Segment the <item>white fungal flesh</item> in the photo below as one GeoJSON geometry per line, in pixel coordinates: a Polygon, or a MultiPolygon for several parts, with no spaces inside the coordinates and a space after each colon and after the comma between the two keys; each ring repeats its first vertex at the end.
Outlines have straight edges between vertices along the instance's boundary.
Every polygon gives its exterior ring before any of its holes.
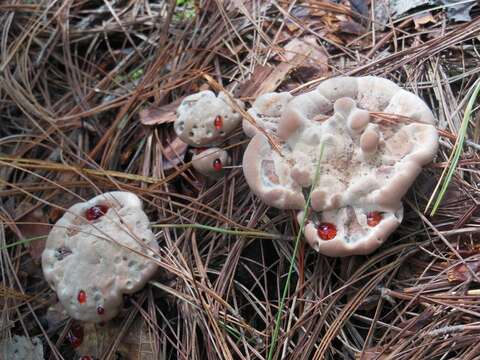
{"type": "MultiPolygon", "coordinates": [[[[221,93],[217,96],[212,91],[206,90],[191,95],[185,98],[177,109],[177,117],[174,124],[174,129],[181,140],[190,145],[199,147],[216,145],[220,143],[240,125],[241,119],[241,114],[236,112],[229,99],[225,93],[221,93]],[[221,122],[221,126],[217,125],[221,122]],[[215,119],[218,119],[216,124],[215,119]]],[[[243,107],[243,102],[237,101],[238,107],[243,107]]]]}
{"type": "MultiPolygon", "coordinates": [[[[293,97],[287,92],[283,92],[281,93],[269,93],[259,96],[254,102],[248,112],[254,119],[257,125],[268,132],[277,133],[278,123],[285,107],[293,97]]],[[[249,120],[244,119],[242,124],[244,133],[249,137],[253,137],[258,132],[257,128],[248,121],[249,120]]]]}
{"type": "Polygon", "coordinates": [[[33,337],[31,340],[24,336],[15,335],[10,339],[4,339],[0,344],[0,359],[11,360],[44,360],[44,354],[42,342],[39,337],[33,337]]]}
{"type": "Polygon", "coordinates": [[[213,148],[209,148],[195,154],[192,159],[192,164],[193,168],[206,177],[215,178],[222,177],[225,173],[222,167],[230,165],[230,159],[226,150],[214,147],[213,148]],[[216,165],[217,161],[220,165],[216,165]]]}
{"type": "Polygon", "coordinates": [[[157,269],[157,265],[146,257],[152,257],[158,246],[151,231],[149,219],[143,211],[141,201],[135,194],[124,192],[111,192],[97,196],[86,202],[73,205],[55,225],[49,234],[42,257],[42,265],[45,278],[56,292],[60,301],[70,316],[79,320],[97,322],[109,320],[117,314],[123,303],[122,295],[132,293],[141,289],[157,269]],[[109,207],[105,214],[92,221],[87,220],[86,215],[88,209],[100,205],[109,207]],[[84,302],[78,295],[83,291],[84,302]]]}
{"type": "Polygon", "coordinates": [[[323,153],[320,163],[320,180],[313,188],[311,208],[318,213],[312,215],[306,228],[305,235],[309,243],[317,250],[327,255],[338,256],[369,253],[376,249],[401,222],[403,211],[401,199],[420,172],[422,167],[434,159],[438,146],[438,133],[433,125],[434,117],[427,105],[415,95],[402,89],[389,80],[373,77],[342,77],[330,79],[320,84],[314,91],[295,97],[284,106],[279,120],[277,133],[284,141],[281,145],[282,157],[275,152],[262,134],[256,134],[245,151],[243,163],[245,177],[252,190],[269,205],[283,209],[302,209],[305,203],[304,189],[312,185],[320,154],[320,148],[323,143],[323,153]],[[334,240],[323,240],[318,236],[315,225],[323,221],[329,221],[337,226],[337,235],[334,240]],[[381,213],[381,222],[372,228],[362,220],[369,211],[381,213]],[[380,121],[372,116],[372,112],[391,114],[387,120],[380,121]],[[346,223],[354,221],[359,226],[351,227],[346,231],[346,223]]]}

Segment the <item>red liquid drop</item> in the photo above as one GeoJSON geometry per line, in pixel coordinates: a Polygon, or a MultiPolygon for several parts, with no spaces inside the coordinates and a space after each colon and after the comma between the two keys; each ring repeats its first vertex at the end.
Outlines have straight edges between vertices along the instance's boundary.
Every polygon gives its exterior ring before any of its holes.
{"type": "Polygon", "coordinates": [[[217,115],[214,120],[214,125],[217,130],[221,129],[223,126],[223,120],[222,116],[218,115],[217,115]]]}
{"type": "Polygon", "coordinates": [[[330,223],[320,223],[318,226],[317,230],[319,237],[323,240],[330,240],[336,237],[337,231],[336,227],[334,224],[330,223]]]}
{"type": "Polygon", "coordinates": [[[103,315],[105,313],[105,309],[101,306],[98,306],[97,309],[97,314],[99,315],[103,315]]]}
{"type": "Polygon", "coordinates": [[[367,215],[367,225],[370,227],[374,227],[380,223],[383,218],[383,217],[380,212],[374,211],[373,212],[369,212],[367,215]]]}
{"type": "Polygon", "coordinates": [[[87,356],[83,356],[79,359],[82,360],[93,360],[93,357],[86,355],[87,356]]]}
{"type": "Polygon", "coordinates": [[[87,210],[85,215],[87,219],[87,220],[92,221],[97,219],[104,215],[105,215],[108,210],[108,207],[105,205],[97,205],[92,207],[87,210]]]}
{"type": "Polygon", "coordinates": [[[220,159],[219,160],[218,158],[213,161],[213,167],[215,171],[221,171],[223,167],[223,165],[220,159]]]}
{"type": "Polygon", "coordinates": [[[80,290],[78,294],[77,299],[80,304],[84,304],[86,301],[87,297],[85,291],[81,290],[80,290]]]}
{"type": "Polygon", "coordinates": [[[80,325],[75,325],[71,327],[66,336],[67,340],[69,341],[73,348],[76,348],[80,346],[83,340],[83,329],[80,325]]]}

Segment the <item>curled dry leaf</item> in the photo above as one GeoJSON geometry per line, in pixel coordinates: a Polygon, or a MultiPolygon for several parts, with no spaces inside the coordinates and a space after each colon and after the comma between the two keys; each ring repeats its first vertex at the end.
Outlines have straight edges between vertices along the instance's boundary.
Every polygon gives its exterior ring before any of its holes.
{"type": "Polygon", "coordinates": [[[163,162],[163,170],[168,170],[173,168],[182,162],[187,151],[188,145],[184,142],[176,135],[175,138],[171,141],[164,147],[162,152],[164,157],[163,162]]]}
{"type": "Polygon", "coordinates": [[[158,125],[166,123],[172,123],[175,121],[176,117],[175,111],[183,98],[179,98],[173,102],[162,106],[152,105],[148,108],[144,109],[139,113],[140,121],[143,125],[150,125],[148,126],[158,125]]]}
{"type": "Polygon", "coordinates": [[[432,12],[427,12],[419,13],[414,15],[413,20],[414,20],[415,28],[417,30],[421,28],[425,25],[431,23],[436,23],[435,19],[434,18],[431,13],[432,12]]]}
{"type": "Polygon", "coordinates": [[[50,228],[47,215],[40,209],[36,209],[36,210],[27,214],[19,220],[18,228],[21,234],[23,240],[38,238],[34,240],[30,241],[25,244],[32,258],[37,261],[41,258],[41,255],[45,247],[46,236],[48,235],[50,228]]]}
{"type": "Polygon", "coordinates": [[[260,65],[256,65],[249,79],[241,84],[238,90],[237,95],[243,97],[254,97],[259,95],[258,90],[261,84],[263,84],[270,75],[274,70],[274,67],[260,65]]]}
{"type": "Polygon", "coordinates": [[[453,267],[447,271],[447,277],[450,282],[463,282],[471,279],[475,280],[470,271],[466,265],[476,274],[480,269],[480,260],[475,261],[463,263],[457,265],[453,267]]]}
{"type": "Polygon", "coordinates": [[[339,32],[347,34],[358,35],[358,36],[364,34],[366,31],[365,27],[358,23],[354,21],[350,20],[346,20],[344,21],[340,21],[338,24],[339,28],[339,32]]]}
{"type": "Polygon", "coordinates": [[[323,48],[318,45],[315,36],[306,36],[302,38],[294,38],[284,47],[286,60],[290,62],[296,60],[297,62],[295,65],[315,67],[322,71],[327,72],[328,70],[328,57],[323,48]],[[302,58],[295,59],[295,55],[302,55],[302,58]]]}
{"type": "MultiPolygon", "coordinates": [[[[92,356],[95,358],[103,358],[122,330],[122,322],[118,320],[114,320],[101,325],[90,323],[83,323],[83,332],[84,336],[81,344],[74,350],[81,356],[92,356]]],[[[153,347],[148,332],[148,328],[142,318],[138,318],[127,330],[115,352],[119,356],[123,359],[140,360],[151,360],[155,359],[153,347]]]]}
{"type": "Polygon", "coordinates": [[[329,72],[328,61],[328,56],[323,48],[318,45],[315,36],[306,36],[302,38],[294,38],[284,47],[285,51],[284,55],[287,61],[291,63],[294,67],[294,72],[293,76],[299,77],[301,81],[307,81],[314,77],[324,76],[329,72]]]}
{"type": "Polygon", "coordinates": [[[257,97],[266,93],[275,91],[293,70],[305,77],[310,77],[317,76],[321,73],[324,74],[328,72],[328,57],[324,50],[318,45],[314,36],[306,36],[300,39],[294,38],[285,45],[284,50],[281,54],[274,57],[273,59],[282,62],[274,67],[262,66],[256,66],[249,80],[242,84],[239,91],[239,95],[243,97],[257,97]]]}

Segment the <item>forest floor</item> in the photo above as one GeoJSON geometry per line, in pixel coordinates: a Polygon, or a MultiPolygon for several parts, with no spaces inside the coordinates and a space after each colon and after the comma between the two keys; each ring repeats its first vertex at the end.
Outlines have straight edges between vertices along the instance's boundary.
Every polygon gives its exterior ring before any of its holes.
{"type": "Polygon", "coordinates": [[[480,115],[476,93],[480,88],[480,9],[471,1],[447,8],[444,1],[402,2],[409,5],[400,10],[400,1],[235,0],[229,1],[129,1],[119,0],[19,1],[9,0],[0,2],[0,339],[8,342],[15,334],[40,340],[45,359],[75,359],[85,356],[102,359],[464,359],[480,359],[480,224],[480,115]],[[270,91],[288,91],[297,96],[335,75],[386,77],[422,98],[434,111],[440,135],[440,147],[435,161],[426,167],[404,199],[404,223],[373,255],[332,258],[318,254],[300,238],[299,247],[295,247],[299,226],[294,212],[269,208],[251,193],[240,166],[246,142],[239,129],[228,145],[233,166],[219,180],[208,181],[191,168],[192,150],[176,137],[172,126],[180,99],[199,90],[223,88],[249,105],[257,96],[270,91]],[[80,323],[67,316],[43,276],[40,259],[49,230],[72,204],[111,190],[131,191],[141,197],[161,249],[158,260],[159,272],[142,291],[127,297],[121,313],[115,320],[99,325],[80,323]]]}

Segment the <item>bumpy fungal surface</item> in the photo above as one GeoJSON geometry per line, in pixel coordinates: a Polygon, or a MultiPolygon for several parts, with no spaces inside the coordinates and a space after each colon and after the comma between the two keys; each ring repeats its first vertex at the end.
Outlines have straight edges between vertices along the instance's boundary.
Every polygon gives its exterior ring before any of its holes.
{"type": "Polygon", "coordinates": [[[193,168],[203,175],[207,177],[214,178],[219,178],[225,174],[224,166],[230,165],[230,159],[227,152],[224,150],[219,148],[213,147],[198,152],[193,156],[192,160],[192,164],[193,168]]]}
{"type": "MultiPolygon", "coordinates": [[[[200,147],[216,145],[220,143],[241,124],[241,114],[235,111],[227,95],[222,92],[217,96],[212,91],[206,90],[191,95],[185,98],[177,109],[177,117],[174,124],[174,129],[181,140],[190,145],[200,147]]],[[[243,107],[243,102],[237,101],[238,106],[243,107]]]]}
{"type": "MultiPolygon", "coordinates": [[[[280,93],[269,93],[261,95],[253,102],[252,106],[247,112],[254,118],[257,125],[265,130],[269,133],[276,133],[281,116],[286,105],[292,100],[293,96],[287,92],[280,93]]],[[[255,126],[254,126],[248,121],[244,119],[242,125],[244,133],[249,137],[253,137],[259,132],[255,126]]]]}
{"type": "Polygon", "coordinates": [[[15,335],[10,339],[5,339],[0,345],[0,359],[13,360],[44,360],[44,355],[43,346],[41,341],[39,337],[33,337],[31,340],[24,336],[15,335]]]}
{"type": "MultiPolygon", "coordinates": [[[[311,207],[305,229],[305,237],[312,247],[323,254],[331,256],[343,256],[355,254],[367,254],[375,250],[401,224],[403,213],[402,198],[412,184],[424,165],[432,161],[438,147],[438,137],[432,112],[421,99],[386,79],[374,77],[339,77],[324,81],[314,91],[294,97],[284,107],[279,121],[277,134],[283,142],[281,146],[282,156],[272,149],[264,135],[256,134],[248,146],[244,155],[243,166],[245,177],[252,190],[267,204],[282,209],[304,209],[307,191],[313,185],[311,207]],[[398,115],[387,120],[372,117],[372,112],[398,115]],[[320,166],[320,177],[318,183],[312,184],[318,162],[320,166]],[[321,146],[324,152],[320,158],[321,146]]],[[[299,221],[304,216],[300,212],[299,221]]]]}
{"type": "Polygon", "coordinates": [[[48,237],[42,257],[42,269],[45,277],[70,316],[79,320],[93,322],[101,322],[113,318],[121,308],[123,301],[122,295],[133,293],[141,289],[157,269],[157,265],[150,259],[158,249],[158,245],[151,230],[149,219],[143,211],[141,200],[132,193],[116,191],[99,195],[86,202],[73,205],[53,227],[48,237]]]}

